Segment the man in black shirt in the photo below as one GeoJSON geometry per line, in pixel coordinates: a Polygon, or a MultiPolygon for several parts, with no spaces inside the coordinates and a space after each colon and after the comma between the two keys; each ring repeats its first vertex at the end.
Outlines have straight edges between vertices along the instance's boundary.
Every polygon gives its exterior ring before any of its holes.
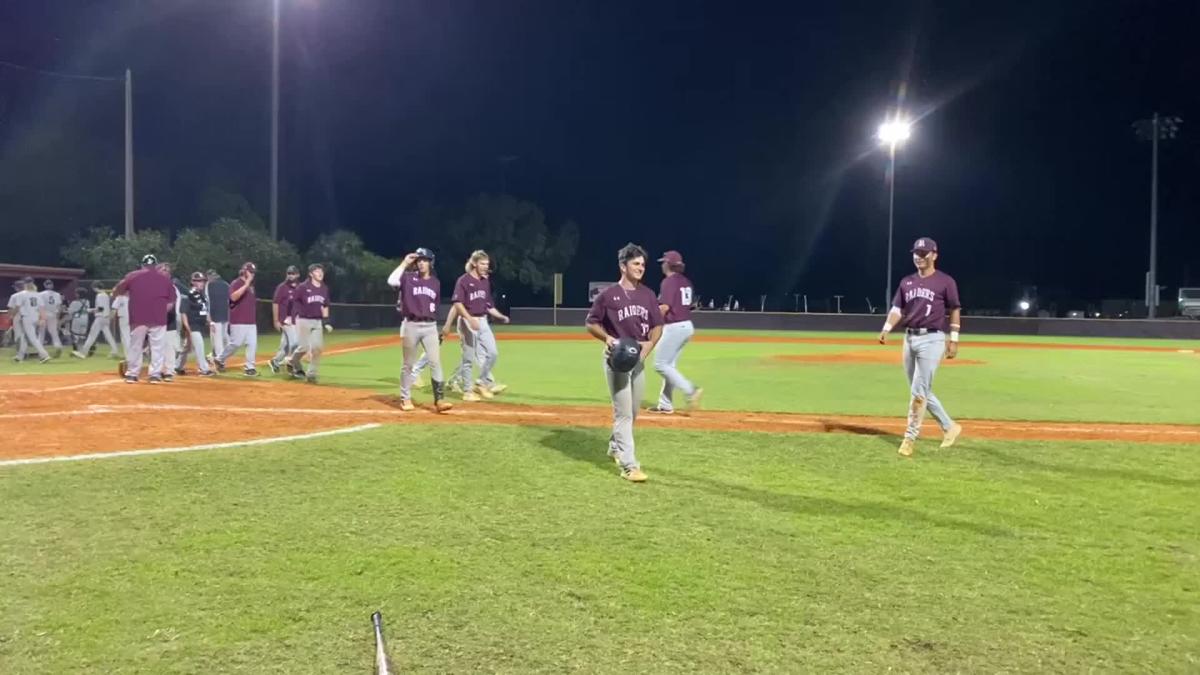
{"type": "MultiPolygon", "coordinates": [[[[210,323],[209,318],[210,314],[208,302],[204,291],[207,279],[203,273],[196,271],[191,276],[191,287],[182,298],[180,313],[184,332],[189,335],[192,351],[196,357],[201,376],[208,377],[215,375],[205,358],[204,335],[209,329],[210,323]]],[[[187,355],[186,351],[180,355],[179,368],[183,369],[186,363],[187,355]]]]}

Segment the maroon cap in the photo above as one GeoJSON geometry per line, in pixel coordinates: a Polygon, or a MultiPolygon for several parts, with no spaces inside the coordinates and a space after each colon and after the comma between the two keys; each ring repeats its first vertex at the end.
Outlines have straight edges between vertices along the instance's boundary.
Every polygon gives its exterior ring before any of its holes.
{"type": "Polygon", "coordinates": [[[938,249],[936,241],[927,237],[916,239],[913,245],[912,252],[937,252],[938,249]]]}
{"type": "Polygon", "coordinates": [[[663,256],[658,259],[658,262],[665,262],[669,264],[676,265],[684,263],[682,256],[678,251],[670,250],[663,254],[663,256]]]}

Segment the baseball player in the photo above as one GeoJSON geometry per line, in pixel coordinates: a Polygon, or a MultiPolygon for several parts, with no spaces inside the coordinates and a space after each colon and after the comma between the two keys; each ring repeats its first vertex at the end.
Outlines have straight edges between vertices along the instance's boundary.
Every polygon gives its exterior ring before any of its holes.
{"type": "Polygon", "coordinates": [[[949,274],[936,270],[938,248],[935,240],[925,237],[917,240],[912,247],[913,263],[918,271],[902,279],[893,300],[893,304],[879,337],[879,342],[885,345],[888,334],[897,326],[904,326],[906,333],[903,350],[904,364],[911,392],[906,433],[898,451],[901,456],[911,457],[927,409],[933,415],[943,430],[942,448],[952,447],[964,428],[952,419],[931,389],[934,376],[943,356],[952,360],[957,357],[961,319],[961,305],[956,282],[949,274]]]}
{"type": "Polygon", "coordinates": [[[228,331],[230,308],[229,296],[230,292],[230,284],[221,278],[220,274],[211,269],[206,272],[208,282],[205,288],[206,298],[210,313],[210,334],[212,345],[212,361],[224,353],[228,340],[228,331]]]}
{"type": "Polygon", "coordinates": [[[294,302],[296,316],[295,323],[299,342],[298,347],[290,357],[290,369],[295,377],[304,377],[307,383],[316,384],[317,380],[320,355],[323,349],[323,332],[332,330],[329,320],[330,289],[323,283],[324,269],[320,263],[314,263],[309,266],[307,280],[295,289],[294,302]],[[308,356],[307,372],[302,365],[302,357],[308,356]]]}
{"type": "Polygon", "coordinates": [[[258,376],[255,362],[257,343],[256,308],[256,297],[253,285],[257,269],[253,262],[246,262],[241,268],[239,276],[229,287],[229,343],[215,360],[218,372],[224,372],[226,360],[241,347],[245,347],[244,375],[250,377],[258,376]]]}
{"type": "Polygon", "coordinates": [[[46,363],[52,359],[44,348],[41,339],[41,323],[43,315],[41,299],[33,279],[25,278],[23,285],[23,289],[10,298],[9,307],[16,309],[12,315],[15,332],[19,337],[17,354],[12,359],[16,362],[23,361],[31,347],[38,355],[41,363],[46,363]]]}
{"type": "MultiPolygon", "coordinates": [[[[200,375],[207,378],[215,375],[205,357],[204,336],[208,331],[209,310],[204,291],[207,278],[202,272],[196,271],[190,277],[191,287],[182,298],[180,316],[184,331],[189,337],[191,349],[195,356],[200,375]]],[[[186,366],[187,350],[183,350],[179,357],[178,367],[181,371],[186,366]]]]}
{"type": "Polygon", "coordinates": [[[274,292],[272,306],[272,318],[275,329],[281,333],[280,347],[268,364],[273,373],[277,373],[284,362],[288,360],[299,345],[299,340],[296,321],[295,293],[300,283],[299,279],[300,273],[298,267],[292,265],[287,268],[284,281],[278,284],[274,292]]]}
{"type": "Polygon", "coordinates": [[[605,355],[623,337],[635,338],[641,347],[641,360],[629,373],[622,373],[612,370],[605,359],[605,371],[613,408],[613,432],[610,438],[608,453],[621,468],[621,477],[632,482],[645,482],[648,477],[642,470],[635,454],[633,428],[644,393],[644,360],[654,349],[662,334],[663,317],[655,293],[641,283],[645,273],[646,252],[640,247],[630,242],[617,253],[621,279],[597,294],[586,319],[586,328],[591,335],[606,344],[605,355]]]}
{"type": "Polygon", "coordinates": [[[431,380],[435,410],[440,413],[452,409],[452,404],[444,399],[443,373],[440,358],[440,343],[436,319],[440,295],[440,281],[433,273],[435,259],[432,251],[423,247],[407,255],[399,266],[389,275],[388,285],[399,290],[398,306],[403,316],[401,331],[403,343],[403,364],[401,374],[401,409],[407,411],[414,409],[411,399],[411,386],[413,378],[413,367],[417,359],[418,346],[423,347],[431,362],[431,380]],[[410,269],[415,266],[416,272],[410,269]]]}
{"type": "MultiPolygon", "coordinates": [[[[110,348],[110,357],[116,357],[118,353],[117,346],[114,341],[110,327],[110,296],[103,290],[101,282],[94,282],[92,286],[96,293],[94,306],[90,311],[94,318],[86,339],[80,348],[72,352],[72,356],[82,359],[89,357],[91,350],[98,337],[103,336],[110,348]]],[[[130,343],[125,342],[126,335],[122,334],[123,348],[130,343]]],[[[128,349],[125,348],[126,357],[128,360],[128,349]]]]}
{"type": "MultiPolygon", "coordinates": [[[[427,386],[421,378],[421,372],[430,366],[430,360],[427,353],[422,352],[422,356],[418,360],[411,368],[413,379],[413,389],[423,389],[427,386]]],[[[444,343],[444,339],[452,330],[457,312],[456,308],[452,305],[439,335],[439,345],[444,343]]],[[[467,388],[457,379],[458,371],[456,370],[452,375],[447,385],[452,392],[462,394],[467,388]]],[[[400,337],[403,338],[403,330],[400,337]]]]}
{"type": "Polygon", "coordinates": [[[663,378],[663,382],[658,404],[648,410],[655,413],[670,414],[674,412],[673,394],[677,389],[686,396],[688,413],[697,408],[704,390],[695,386],[676,369],[679,355],[694,334],[694,326],[691,320],[691,312],[694,300],[692,282],[684,274],[685,264],[679,251],[671,250],[666,252],[659,258],[664,276],[658,299],[660,310],[663,314],[665,323],[654,361],[655,371],[663,378]]]}
{"type": "Polygon", "coordinates": [[[158,265],[158,270],[171,281],[172,293],[170,304],[167,309],[166,320],[166,328],[163,353],[165,366],[162,381],[168,383],[173,382],[174,374],[184,374],[178,363],[179,354],[183,351],[182,339],[180,332],[182,325],[180,318],[181,296],[180,290],[181,282],[173,277],[173,264],[164,262],[158,265]]]}
{"type": "Polygon", "coordinates": [[[13,289],[8,300],[7,306],[7,310],[10,321],[10,327],[7,331],[11,333],[12,342],[18,350],[23,349],[24,339],[24,334],[19,328],[19,307],[22,293],[24,292],[24,280],[19,280],[13,283],[13,289]]]}
{"type": "MultiPolygon", "coordinates": [[[[115,295],[111,298],[111,314],[115,319],[121,346],[121,356],[127,357],[128,346],[131,342],[129,320],[129,299],[127,294],[115,295]]],[[[97,284],[96,289],[97,299],[102,292],[97,284]]]]}
{"type": "Polygon", "coordinates": [[[48,336],[51,343],[56,350],[55,356],[61,356],[62,350],[62,345],[59,333],[59,326],[61,315],[63,311],[63,299],[61,294],[54,290],[55,286],[53,280],[47,279],[43,282],[43,290],[39,294],[42,307],[44,331],[40,337],[44,345],[48,336]]]}
{"type": "Polygon", "coordinates": [[[87,298],[87,291],[83,288],[76,288],[76,299],[72,301],[68,307],[67,313],[69,321],[69,330],[72,337],[73,355],[75,355],[85,342],[89,328],[90,303],[87,298]]]}
{"type": "Polygon", "coordinates": [[[492,317],[504,323],[509,323],[509,318],[497,310],[494,305],[488,273],[490,262],[488,254],[482,250],[475,250],[465,264],[465,272],[457,280],[452,299],[462,351],[461,362],[451,379],[462,383],[464,401],[476,401],[493,398],[495,394],[502,392],[506,387],[495,382],[492,371],[498,356],[495,337],[490,327],[488,317],[492,317]],[[479,366],[479,378],[472,383],[473,368],[475,364],[479,366]]]}
{"type": "Polygon", "coordinates": [[[149,384],[163,383],[163,377],[173,365],[164,360],[167,314],[174,309],[176,291],[169,277],[158,268],[156,256],[148,254],[142,258],[142,268],[129,273],[114,289],[115,294],[128,293],[131,330],[131,340],[126,351],[125,382],[132,384],[137,383],[143,359],[143,349],[148,340],[150,349],[149,384]]]}

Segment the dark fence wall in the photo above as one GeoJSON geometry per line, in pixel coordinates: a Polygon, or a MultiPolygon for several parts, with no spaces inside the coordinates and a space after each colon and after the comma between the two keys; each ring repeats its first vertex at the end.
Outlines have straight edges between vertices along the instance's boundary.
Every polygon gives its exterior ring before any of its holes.
{"type": "MultiPolygon", "coordinates": [[[[995,335],[1042,335],[1046,336],[1190,339],[1200,340],[1200,320],[1132,320],[978,317],[963,318],[964,333],[995,335]]],[[[883,322],[882,315],[845,314],[813,314],[702,311],[692,314],[697,328],[763,330],[878,332],[883,322]]],[[[513,323],[523,325],[554,325],[554,311],[549,308],[512,308],[513,323]]],[[[588,310],[575,308],[559,308],[557,312],[557,326],[582,326],[588,310]]]]}

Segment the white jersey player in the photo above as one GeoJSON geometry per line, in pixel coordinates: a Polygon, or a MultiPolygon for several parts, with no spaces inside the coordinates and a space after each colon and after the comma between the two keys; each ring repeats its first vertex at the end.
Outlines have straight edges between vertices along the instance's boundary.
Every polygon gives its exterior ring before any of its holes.
{"type": "Polygon", "coordinates": [[[131,341],[131,337],[129,319],[129,299],[127,294],[121,294],[112,299],[111,310],[116,316],[120,340],[122,358],[129,359],[128,346],[131,341]]]}
{"type": "Polygon", "coordinates": [[[95,302],[92,312],[94,318],[86,340],[80,349],[72,352],[72,356],[82,359],[89,357],[92,346],[96,343],[98,337],[102,335],[110,348],[110,357],[116,357],[118,353],[110,328],[111,312],[109,295],[103,289],[101,283],[97,282],[92,285],[96,292],[95,302]]]}
{"type": "Polygon", "coordinates": [[[24,290],[15,294],[10,300],[10,307],[15,307],[16,313],[13,319],[14,327],[18,334],[23,336],[24,340],[19,343],[17,355],[12,359],[17,362],[22,361],[30,349],[37,352],[41,363],[45,363],[52,359],[42,345],[39,325],[42,315],[42,309],[41,300],[32,279],[26,279],[24,290]]]}
{"type": "Polygon", "coordinates": [[[64,305],[62,296],[54,288],[54,282],[48,279],[43,282],[43,290],[38,294],[42,307],[42,320],[44,327],[40,337],[45,345],[48,335],[50,342],[58,352],[56,356],[61,355],[62,347],[59,330],[61,317],[64,305]]]}

